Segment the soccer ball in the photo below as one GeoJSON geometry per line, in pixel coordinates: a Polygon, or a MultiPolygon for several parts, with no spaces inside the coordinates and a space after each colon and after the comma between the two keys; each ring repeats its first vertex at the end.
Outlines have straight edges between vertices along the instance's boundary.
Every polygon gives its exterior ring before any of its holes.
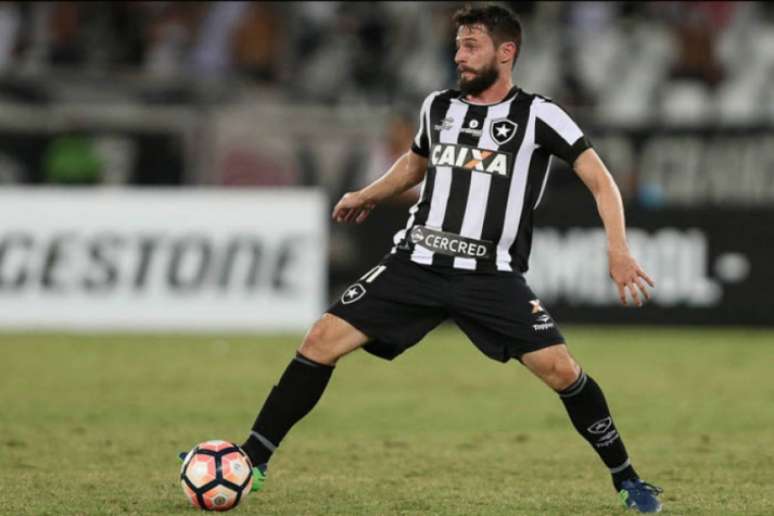
{"type": "Polygon", "coordinates": [[[251,462],[236,444],[220,440],[212,440],[198,444],[188,453],[183,462],[180,475],[183,490],[189,500],[195,507],[206,510],[225,511],[236,507],[250,492],[253,480],[251,462]]]}

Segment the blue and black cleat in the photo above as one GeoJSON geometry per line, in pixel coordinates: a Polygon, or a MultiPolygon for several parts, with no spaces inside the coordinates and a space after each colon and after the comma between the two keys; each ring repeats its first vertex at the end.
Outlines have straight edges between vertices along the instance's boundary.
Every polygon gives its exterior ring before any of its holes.
{"type": "Polygon", "coordinates": [[[641,513],[655,513],[661,511],[662,505],[657,496],[663,492],[661,488],[638,479],[626,480],[621,483],[621,487],[619,495],[625,507],[638,510],[641,513]]]}

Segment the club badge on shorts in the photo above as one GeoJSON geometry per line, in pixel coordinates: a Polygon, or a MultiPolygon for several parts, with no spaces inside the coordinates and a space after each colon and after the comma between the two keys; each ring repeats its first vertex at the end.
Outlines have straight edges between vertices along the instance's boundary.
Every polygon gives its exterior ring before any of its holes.
{"type": "Polygon", "coordinates": [[[349,304],[357,301],[363,297],[366,293],[366,289],[359,283],[355,283],[346,290],[341,297],[341,302],[344,304],[349,304]]]}

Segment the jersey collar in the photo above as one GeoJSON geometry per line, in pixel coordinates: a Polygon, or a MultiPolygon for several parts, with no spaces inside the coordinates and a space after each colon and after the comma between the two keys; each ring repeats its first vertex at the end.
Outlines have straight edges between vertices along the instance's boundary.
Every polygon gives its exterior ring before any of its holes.
{"type": "Polygon", "coordinates": [[[520,90],[518,86],[514,85],[508,92],[505,97],[501,100],[497,102],[486,104],[477,104],[469,102],[464,98],[464,93],[460,92],[456,99],[466,104],[473,106],[481,106],[485,107],[492,106],[500,104],[507,102],[511,100],[517,96],[520,90]]]}

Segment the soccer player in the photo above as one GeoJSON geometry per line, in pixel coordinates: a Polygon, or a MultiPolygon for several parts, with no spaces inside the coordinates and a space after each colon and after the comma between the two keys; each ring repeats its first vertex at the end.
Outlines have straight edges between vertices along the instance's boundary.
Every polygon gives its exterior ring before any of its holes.
{"type": "Polygon", "coordinates": [[[610,471],[613,485],[626,506],[645,512],[660,511],[659,488],[638,479],[599,385],[574,361],[554,320],[524,280],[531,245],[533,212],[541,200],[552,154],[568,162],[593,194],[608,237],[609,270],[624,305],[630,300],[639,307],[649,296],[646,284],[654,285],[628,250],[621,196],[611,176],[574,120],[553,101],[512,86],[512,70],[521,50],[521,25],[513,13],[499,6],[465,8],[455,14],[459,89],[433,92],[424,100],[419,117],[419,130],[410,149],[380,178],[359,191],[345,194],[332,211],[334,221],[362,223],[377,204],[421,184],[421,198],[411,207],[406,225],[395,237],[395,245],[381,262],[346,289],[340,299],[310,328],[295,356],[267,397],[242,448],[256,467],[255,486],[259,489],[265,479],[268,461],[291,427],[308,413],[320,399],[339,359],[360,347],[379,357],[392,360],[443,321],[451,318],[484,354],[502,363],[515,358],[557,393],[577,431],[586,439],[610,471]]]}

